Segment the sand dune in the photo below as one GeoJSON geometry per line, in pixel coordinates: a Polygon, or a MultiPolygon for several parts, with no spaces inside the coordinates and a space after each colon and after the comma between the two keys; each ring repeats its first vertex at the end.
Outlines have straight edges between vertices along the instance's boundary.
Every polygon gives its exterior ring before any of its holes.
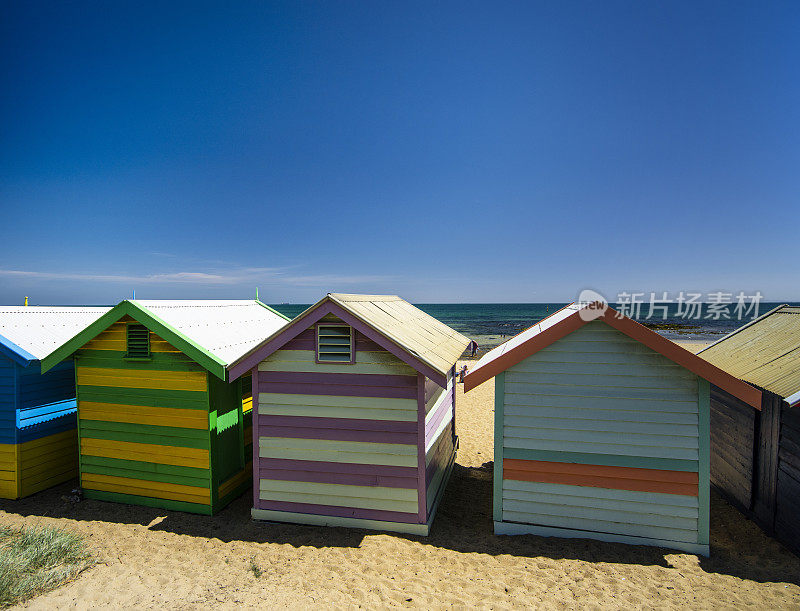
{"type": "Polygon", "coordinates": [[[93,501],[74,504],[60,498],[71,490],[69,484],[20,501],[0,501],[0,522],[15,524],[57,524],[86,536],[101,562],[74,581],[25,605],[37,609],[60,607],[168,608],[189,609],[222,606],[297,608],[318,604],[339,608],[382,607],[575,608],[798,608],[800,604],[800,561],[716,495],[712,496],[711,559],[661,549],[602,543],[588,540],[493,536],[491,519],[492,381],[464,397],[459,386],[457,420],[461,446],[454,474],[430,536],[426,539],[353,530],[256,523],[249,518],[250,499],[245,495],[214,518],[93,501]]]}

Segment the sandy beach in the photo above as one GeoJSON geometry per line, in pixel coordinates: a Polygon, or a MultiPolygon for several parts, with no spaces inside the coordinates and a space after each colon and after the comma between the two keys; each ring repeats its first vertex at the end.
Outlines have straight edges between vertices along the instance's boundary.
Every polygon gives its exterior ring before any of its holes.
{"type": "Polygon", "coordinates": [[[249,513],[251,498],[246,494],[213,518],[148,508],[93,501],[71,502],[65,499],[72,486],[64,485],[20,501],[0,501],[0,523],[17,525],[54,524],[82,534],[100,561],[69,584],[22,605],[34,609],[104,607],[189,609],[222,606],[298,608],[319,604],[340,608],[424,607],[535,608],[558,609],[585,607],[600,609],[633,608],[797,608],[800,604],[800,560],[750,522],[717,495],[712,494],[710,559],[660,549],[590,541],[532,537],[496,537],[492,532],[491,508],[493,387],[491,381],[464,396],[458,387],[457,417],[460,446],[456,467],[429,538],[350,530],[252,522],[249,513]]]}

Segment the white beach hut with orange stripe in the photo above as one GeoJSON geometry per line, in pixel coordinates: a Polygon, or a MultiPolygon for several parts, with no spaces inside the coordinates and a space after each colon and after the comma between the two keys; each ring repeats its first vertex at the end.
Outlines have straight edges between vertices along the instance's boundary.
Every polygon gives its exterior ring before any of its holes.
{"type": "Polygon", "coordinates": [[[751,405],[760,406],[761,391],[737,379],[649,329],[607,307],[596,304],[571,304],[487,353],[465,377],[465,392],[495,377],[494,523],[495,533],[589,538],[634,544],[654,545],[709,555],[709,466],[710,462],[709,389],[712,383],[751,405]]]}

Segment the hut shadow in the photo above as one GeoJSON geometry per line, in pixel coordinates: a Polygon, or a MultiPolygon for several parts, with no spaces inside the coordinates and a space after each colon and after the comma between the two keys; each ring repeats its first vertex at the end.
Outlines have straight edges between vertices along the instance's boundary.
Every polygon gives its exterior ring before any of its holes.
{"type": "MultiPolygon", "coordinates": [[[[25,517],[36,516],[82,521],[96,521],[143,526],[151,530],[197,537],[214,538],[224,542],[278,543],[301,547],[329,548],[333,547],[358,548],[366,536],[374,535],[376,531],[261,522],[250,518],[251,496],[246,492],[215,516],[205,516],[161,509],[90,500],[75,503],[67,500],[77,480],[17,501],[0,500],[0,510],[25,517]]],[[[534,558],[567,559],[618,564],[649,565],[672,568],[676,551],[660,548],[609,543],[586,539],[564,539],[532,536],[496,536],[493,532],[492,505],[492,461],[475,469],[455,464],[451,479],[428,537],[392,534],[425,545],[459,552],[534,558]]],[[[711,558],[699,558],[699,566],[705,572],[723,574],[759,582],[784,582],[800,585],[800,559],[763,532],[712,490],[711,504],[711,558]]]]}
{"type": "Polygon", "coordinates": [[[586,539],[564,539],[531,535],[499,536],[493,533],[493,462],[489,461],[477,468],[469,468],[456,464],[444,498],[441,503],[429,537],[420,540],[425,543],[463,553],[480,553],[492,555],[509,555],[528,558],[541,557],[621,564],[671,566],[665,558],[665,551],[657,548],[609,543],[586,539]]]}
{"type": "Polygon", "coordinates": [[[699,566],[706,572],[727,575],[758,582],[772,582],[789,583],[800,586],[800,558],[775,539],[767,535],[756,523],[749,519],[712,488],[711,495],[711,555],[707,558],[701,556],[699,566]]]}
{"type": "Polygon", "coordinates": [[[125,525],[139,525],[154,531],[161,531],[188,536],[219,539],[224,542],[240,541],[256,543],[276,543],[289,544],[297,547],[310,546],[319,548],[334,547],[345,547],[358,548],[369,531],[341,528],[312,527],[300,525],[258,522],[251,519],[252,498],[248,490],[213,517],[164,509],[85,499],[78,502],[71,500],[73,490],[79,485],[76,479],[25,498],[17,500],[0,499],[0,511],[23,517],[37,517],[92,522],[96,521],[125,525]]]}
{"type": "MultiPolygon", "coordinates": [[[[586,539],[566,539],[532,536],[497,536],[493,534],[492,502],[493,488],[493,461],[476,468],[456,467],[429,537],[423,541],[431,545],[461,552],[475,552],[493,555],[505,554],[523,557],[541,557],[636,565],[653,565],[669,568],[675,567],[675,555],[683,552],[662,548],[609,543],[586,539]]],[[[757,582],[800,584],[800,559],[774,539],[767,536],[756,524],[749,520],[712,489],[711,498],[711,554],[709,558],[698,556],[698,565],[704,572],[728,575],[757,582]]]]}

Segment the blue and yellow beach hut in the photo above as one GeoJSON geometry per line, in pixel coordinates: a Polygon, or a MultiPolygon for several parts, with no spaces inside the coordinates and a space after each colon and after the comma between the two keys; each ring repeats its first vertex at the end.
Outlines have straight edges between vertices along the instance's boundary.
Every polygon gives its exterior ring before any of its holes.
{"type": "Polygon", "coordinates": [[[80,307],[21,307],[7,306],[0,308],[0,497],[14,499],[32,494],[72,478],[76,476],[77,456],[75,380],[72,362],[63,363],[44,375],[39,364],[60,345],[107,312],[110,308],[80,307]]]}

